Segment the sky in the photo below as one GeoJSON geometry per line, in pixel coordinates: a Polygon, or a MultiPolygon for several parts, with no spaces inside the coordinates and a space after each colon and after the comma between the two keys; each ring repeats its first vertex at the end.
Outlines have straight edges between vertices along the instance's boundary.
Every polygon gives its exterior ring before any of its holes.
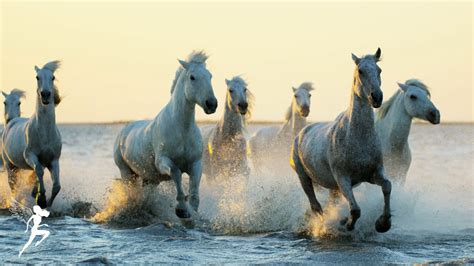
{"type": "Polygon", "coordinates": [[[213,75],[212,84],[220,104],[216,114],[206,116],[200,107],[196,114],[198,120],[218,120],[222,115],[226,88],[224,79],[240,74],[247,80],[256,100],[252,120],[280,121],[291,102],[292,88],[307,80],[315,83],[309,121],[330,121],[348,107],[354,66],[350,53],[360,56],[375,52],[378,46],[382,51],[382,87],[385,101],[398,89],[396,83],[412,78],[422,79],[431,89],[433,102],[440,109],[442,122],[474,122],[473,69],[473,5],[471,1],[461,2],[322,2],[270,2],[184,2],[130,1],[44,2],[4,1],[0,2],[1,14],[0,55],[0,89],[6,92],[18,87],[28,93],[22,104],[23,116],[29,116],[34,112],[36,92],[34,65],[42,66],[49,61],[58,59],[64,62],[56,74],[57,85],[65,99],[56,109],[58,122],[107,122],[153,118],[170,99],[169,93],[174,74],[179,65],[177,59],[185,59],[192,50],[205,50],[210,55],[207,66],[213,75]]]}

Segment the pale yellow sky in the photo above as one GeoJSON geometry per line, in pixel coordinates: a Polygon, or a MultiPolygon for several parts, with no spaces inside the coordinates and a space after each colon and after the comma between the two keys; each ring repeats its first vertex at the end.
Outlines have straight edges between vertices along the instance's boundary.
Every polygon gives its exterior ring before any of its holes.
{"type": "Polygon", "coordinates": [[[292,98],[291,87],[306,81],[314,81],[316,89],[313,93],[310,121],[331,120],[347,107],[354,66],[350,56],[351,52],[361,55],[374,52],[378,46],[382,48],[382,89],[386,100],[398,89],[395,82],[413,78],[420,78],[432,88],[432,99],[441,111],[443,121],[474,121],[472,68],[473,54],[472,2],[422,2],[418,3],[336,2],[244,2],[238,3],[186,2],[35,2],[1,1],[1,69],[0,82],[2,90],[8,91],[16,87],[27,91],[27,98],[22,105],[23,115],[30,116],[34,110],[36,85],[34,67],[55,59],[63,60],[63,66],[56,75],[59,87],[65,99],[57,109],[57,117],[59,122],[96,122],[153,118],[169,99],[170,85],[178,65],[177,58],[184,58],[194,49],[205,49],[211,56],[207,64],[214,77],[212,82],[221,107],[214,115],[206,116],[202,110],[197,111],[197,119],[217,119],[221,117],[225,88],[224,79],[239,74],[245,75],[256,98],[253,120],[281,120],[292,98]]]}

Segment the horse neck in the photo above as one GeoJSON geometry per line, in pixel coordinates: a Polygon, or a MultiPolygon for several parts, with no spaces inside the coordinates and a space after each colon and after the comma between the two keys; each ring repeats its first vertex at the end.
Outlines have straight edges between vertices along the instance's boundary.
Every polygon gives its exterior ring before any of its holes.
{"type": "Polygon", "coordinates": [[[47,105],[43,105],[41,102],[41,98],[37,95],[36,108],[35,112],[32,118],[32,123],[35,124],[37,129],[40,130],[47,132],[51,132],[56,130],[55,106],[55,103],[51,103],[47,105]]]}
{"type": "Polygon", "coordinates": [[[354,92],[357,90],[362,90],[361,84],[355,81],[353,86],[350,105],[346,112],[349,119],[349,131],[351,135],[361,136],[365,138],[375,134],[374,121],[374,114],[371,106],[367,100],[362,98],[354,92]]]}
{"type": "Polygon", "coordinates": [[[166,107],[170,110],[172,120],[179,122],[175,125],[181,126],[181,130],[187,130],[193,125],[195,125],[195,104],[186,99],[185,94],[184,86],[182,84],[182,78],[180,78],[176,85],[170,101],[166,107]]]}
{"type": "Polygon", "coordinates": [[[306,118],[301,116],[298,111],[297,108],[295,100],[293,100],[290,108],[291,112],[289,120],[286,121],[284,127],[288,130],[293,134],[295,134],[299,132],[306,124],[306,118]]]}
{"type": "Polygon", "coordinates": [[[403,149],[408,142],[408,137],[410,132],[412,121],[412,117],[408,113],[405,108],[403,100],[404,100],[404,94],[400,94],[397,98],[384,118],[380,121],[381,125],[384,129],[386,134],[388,133],[388,137],[391,144],[395,149],[403,149]]]}
{"type": "Polygon", "coordinates": [[[224,114],[220,121],[218,126],[220,130],[218,130],[221,134],[224,137],[228,136],[232,137],[241,134],[244,128],[244,121],[241,114],[232,110],[228,103],[229,97],[229,95],[226,96],[226,101],[224,114]]]}

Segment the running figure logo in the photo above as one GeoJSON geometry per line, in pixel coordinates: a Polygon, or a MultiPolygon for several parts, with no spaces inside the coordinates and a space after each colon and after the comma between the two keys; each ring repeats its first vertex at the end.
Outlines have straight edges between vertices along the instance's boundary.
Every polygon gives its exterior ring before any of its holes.
{"type": "Polygon", "coordinates": [[[33,241],[36,236],[43,236],[40,240],[35,243],[35,246],[37,246],[47,238],[50,234],[50,232],[46,230],[40,230],[39,228],[43,226],[50,227],[46,224],[41,224],[42,217],[49,217],[50,212],[45,209],[41,209],[38,205],[33,206],[33,211],[29,208],[24,206],[20,203],[13,199],[12,198],[11,206],[9,209],[13,217],[15,217],[22,222],[26,223],[26,228],[25,233],[27,233],[31,221],[33,221],[33,224],[31,228],[31,233],[30,237],[28,241],[20,251],[18,256],[20,257],[24,251],[28,248],[33,241]]]}

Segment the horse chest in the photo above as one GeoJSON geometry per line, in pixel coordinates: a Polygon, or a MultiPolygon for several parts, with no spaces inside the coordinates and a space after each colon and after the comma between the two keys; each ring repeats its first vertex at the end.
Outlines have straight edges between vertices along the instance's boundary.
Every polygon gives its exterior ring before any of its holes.
{"type": "Polygon", "coordinates": [[[170,156],[169,157],[175,160],[186,161],[195,161],[201,154],[202,156],[202,145],[197,144],[195,141],[183,141],[181,142],[177,142],[172,145],[170,145],[168,150],[170,154],[170,156]]]}
{"type": "Polygon", "coordinates": [[[53,148],[51,147],[43,149],[38,155],[37,154],[39,160],[43,165],[47,165],[48,164],[56,158],[57,154],[56,150],[53,148]]]}

